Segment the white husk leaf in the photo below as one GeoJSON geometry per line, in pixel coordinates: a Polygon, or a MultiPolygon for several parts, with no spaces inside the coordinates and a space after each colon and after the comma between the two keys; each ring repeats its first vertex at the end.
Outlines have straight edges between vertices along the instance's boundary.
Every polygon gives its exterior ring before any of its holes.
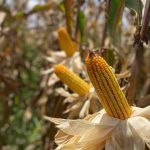
{"type": "Polygon", "coordinates": [[[64,97],[68,97],[72,95],[63,88],[57,88],[56,90],[56,94],[57,93],[62,96],[64,97]]]}
{"type": "Polygon", "coordinates": [[[74,120],[66,119],[56,121],[57,119],[55,118],[49,118],[48,117],[49,121],[56,123],[58,128],[60,129],[57,134],[55,138],[55,140],[58,145],[57,150],[65,150],[69,149],[82,150],[100,150],[104,148],[105,146],[105,150],[139,150],[145,150],[145,143],[150,149],[150,123],[148,119],[149,117],[150,108],[149,106],[145,108],[142,108],[132,107],[133,111],[131,117],[125,120],[122,120],[111,117],[106,114],[105,110],[101,110],[100,112],[88,116],[82,120],[76,119],[78,120],[74,120]]]}

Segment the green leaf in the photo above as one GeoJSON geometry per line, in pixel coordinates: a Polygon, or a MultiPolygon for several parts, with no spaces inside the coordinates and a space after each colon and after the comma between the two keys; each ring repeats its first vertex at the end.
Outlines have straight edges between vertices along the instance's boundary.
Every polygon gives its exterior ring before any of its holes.
{"type": "Polygon", "coordinates": [[[122,18],[123,11],[125,3],[125,0],[112,0],[110,3],[110,8],[108,16],[108,27],[111,37],[112,35],[113,37],[116,32],[117,28],[121,22],[122,18]]]}
{"type": "Polygon", "coordinates": [[[61,2],[59,5],[60,10],[63,12],[65,12],[65,9],[64,2],[61,2]]]}
{"type": "Polygon", "coordinates": [[[85,16],[82,10],[81,12],[80,10],[78,18],[78,23],[81,37],[81,41],[83,38],[85,29],[85,25],[86,21],[85,16]]]}
{"type": "Polygon", "coordinates": [[[107,49],[109,48],[103,50],[105,51],[102,53],[103,58],[107,61],[107,63],[111,66],[113,66],[115,62],[115,60],[114,49],[107,49]]]}

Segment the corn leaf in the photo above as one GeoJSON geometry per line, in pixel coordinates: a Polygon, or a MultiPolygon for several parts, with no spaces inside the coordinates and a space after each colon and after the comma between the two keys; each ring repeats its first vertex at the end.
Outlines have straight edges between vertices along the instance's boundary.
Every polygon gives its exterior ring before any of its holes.
{"type": "Polygon", "coordinates": [[[79,28],[81,37],[81,41],[83,38],[85,29],[85,25],[86,21],[85,16],[82,10],[81,12],[80,10],[78,18],[79,28]]]}
{"type": "Polygon", "coordinates": [[[112,0],[110,3],[110,8],[108,16],[109,17],[108,20],[108,27],[110,35],[114,37],[114,35],[116,32],[117,28],[121,22],[122,18],[123,11],[125,2],[124,0],[112,0]]]}

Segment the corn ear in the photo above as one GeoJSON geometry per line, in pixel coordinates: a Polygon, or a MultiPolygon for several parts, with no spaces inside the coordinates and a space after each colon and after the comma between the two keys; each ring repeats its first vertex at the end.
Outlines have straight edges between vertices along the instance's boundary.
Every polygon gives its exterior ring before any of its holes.
{"type": "Polygon", "coordinates": [[[90,86],[82,79],[78,76],[63,65],[59,64],[60,65],[56,65],[54,68],[54,71],[56,75],[60,78],[60,80],[66,84],[72,91],[80,95],[80,96],[84,96],[85,95],[89,92],[90,86]]]}
{"type": "Polygon", "coordinates": [[[97,94],[99,98],[101,103],[108,114],[113,117],[117,118],[122,119],[122,120],[127,118],[130,117],[131,113],[131,108],[128,103],[112,71],[106,61],[96,52],[90,51],[86,59],[87,71],[90,79],[92,83],[95,88],[97,94]]]}
{"type": "Polygon", "coordinates": [[[67,57],[71,57],[78,49],[78,44],[76,42],[72,41],[72,40],[69,35],[65,28],[59,28],[58,31],[58,37],[59,43],[61,50],[62,50],[66,53],[67,57]]]}

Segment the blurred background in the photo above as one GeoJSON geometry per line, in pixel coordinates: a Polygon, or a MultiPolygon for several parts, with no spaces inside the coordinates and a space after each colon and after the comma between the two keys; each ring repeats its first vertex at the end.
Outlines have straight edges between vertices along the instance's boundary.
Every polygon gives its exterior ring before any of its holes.
{"type": "Polygon", "coordinates": [[[139,40],[139,30],[143,14],[145,1],[114,1],[110,8],[108,8],[107,2],[104,0],[86,0],[88,1],[80,0],[14,0],[0,0],[0,149],[5,150],[43,150],[54,149],[55,145],[53,141],[56,130],[53,125],[43,120],[44,115],[56,117],[62,117],[66,119],[67,115],[62,113],[66,107],[63,103],[63,96],[53,94],[53,92],[57,86],[62,86],[62,82],[58,82],[54,85],[50,86],[53,79],[51,79],[49,73],[45,73],[46,70],[51,68],[52,64],[48,62],[45,58],[47,55],[49,58],[51,52],[61,51],[58,40],[57,30],[61,27],[65,27],[73,40],[79,43],[80,47],[79,50],[82,61],[84,62],[84,56],[88,49],[97,48],[102,48],[106,59],[111,66],[115,68],[116,74],[130,69],[130,75],[119,81],[126,93],[132,89],[133,93],[127,93],[131,103],[140,107],[144,107],[150,104],[150,63],[149,59],[150,54],[148,41],[150,37],[146,37],[143,41],[141,45],[137,44],[139,40]],[[109,10],[107,13],[107,7],[109,10]]]}

